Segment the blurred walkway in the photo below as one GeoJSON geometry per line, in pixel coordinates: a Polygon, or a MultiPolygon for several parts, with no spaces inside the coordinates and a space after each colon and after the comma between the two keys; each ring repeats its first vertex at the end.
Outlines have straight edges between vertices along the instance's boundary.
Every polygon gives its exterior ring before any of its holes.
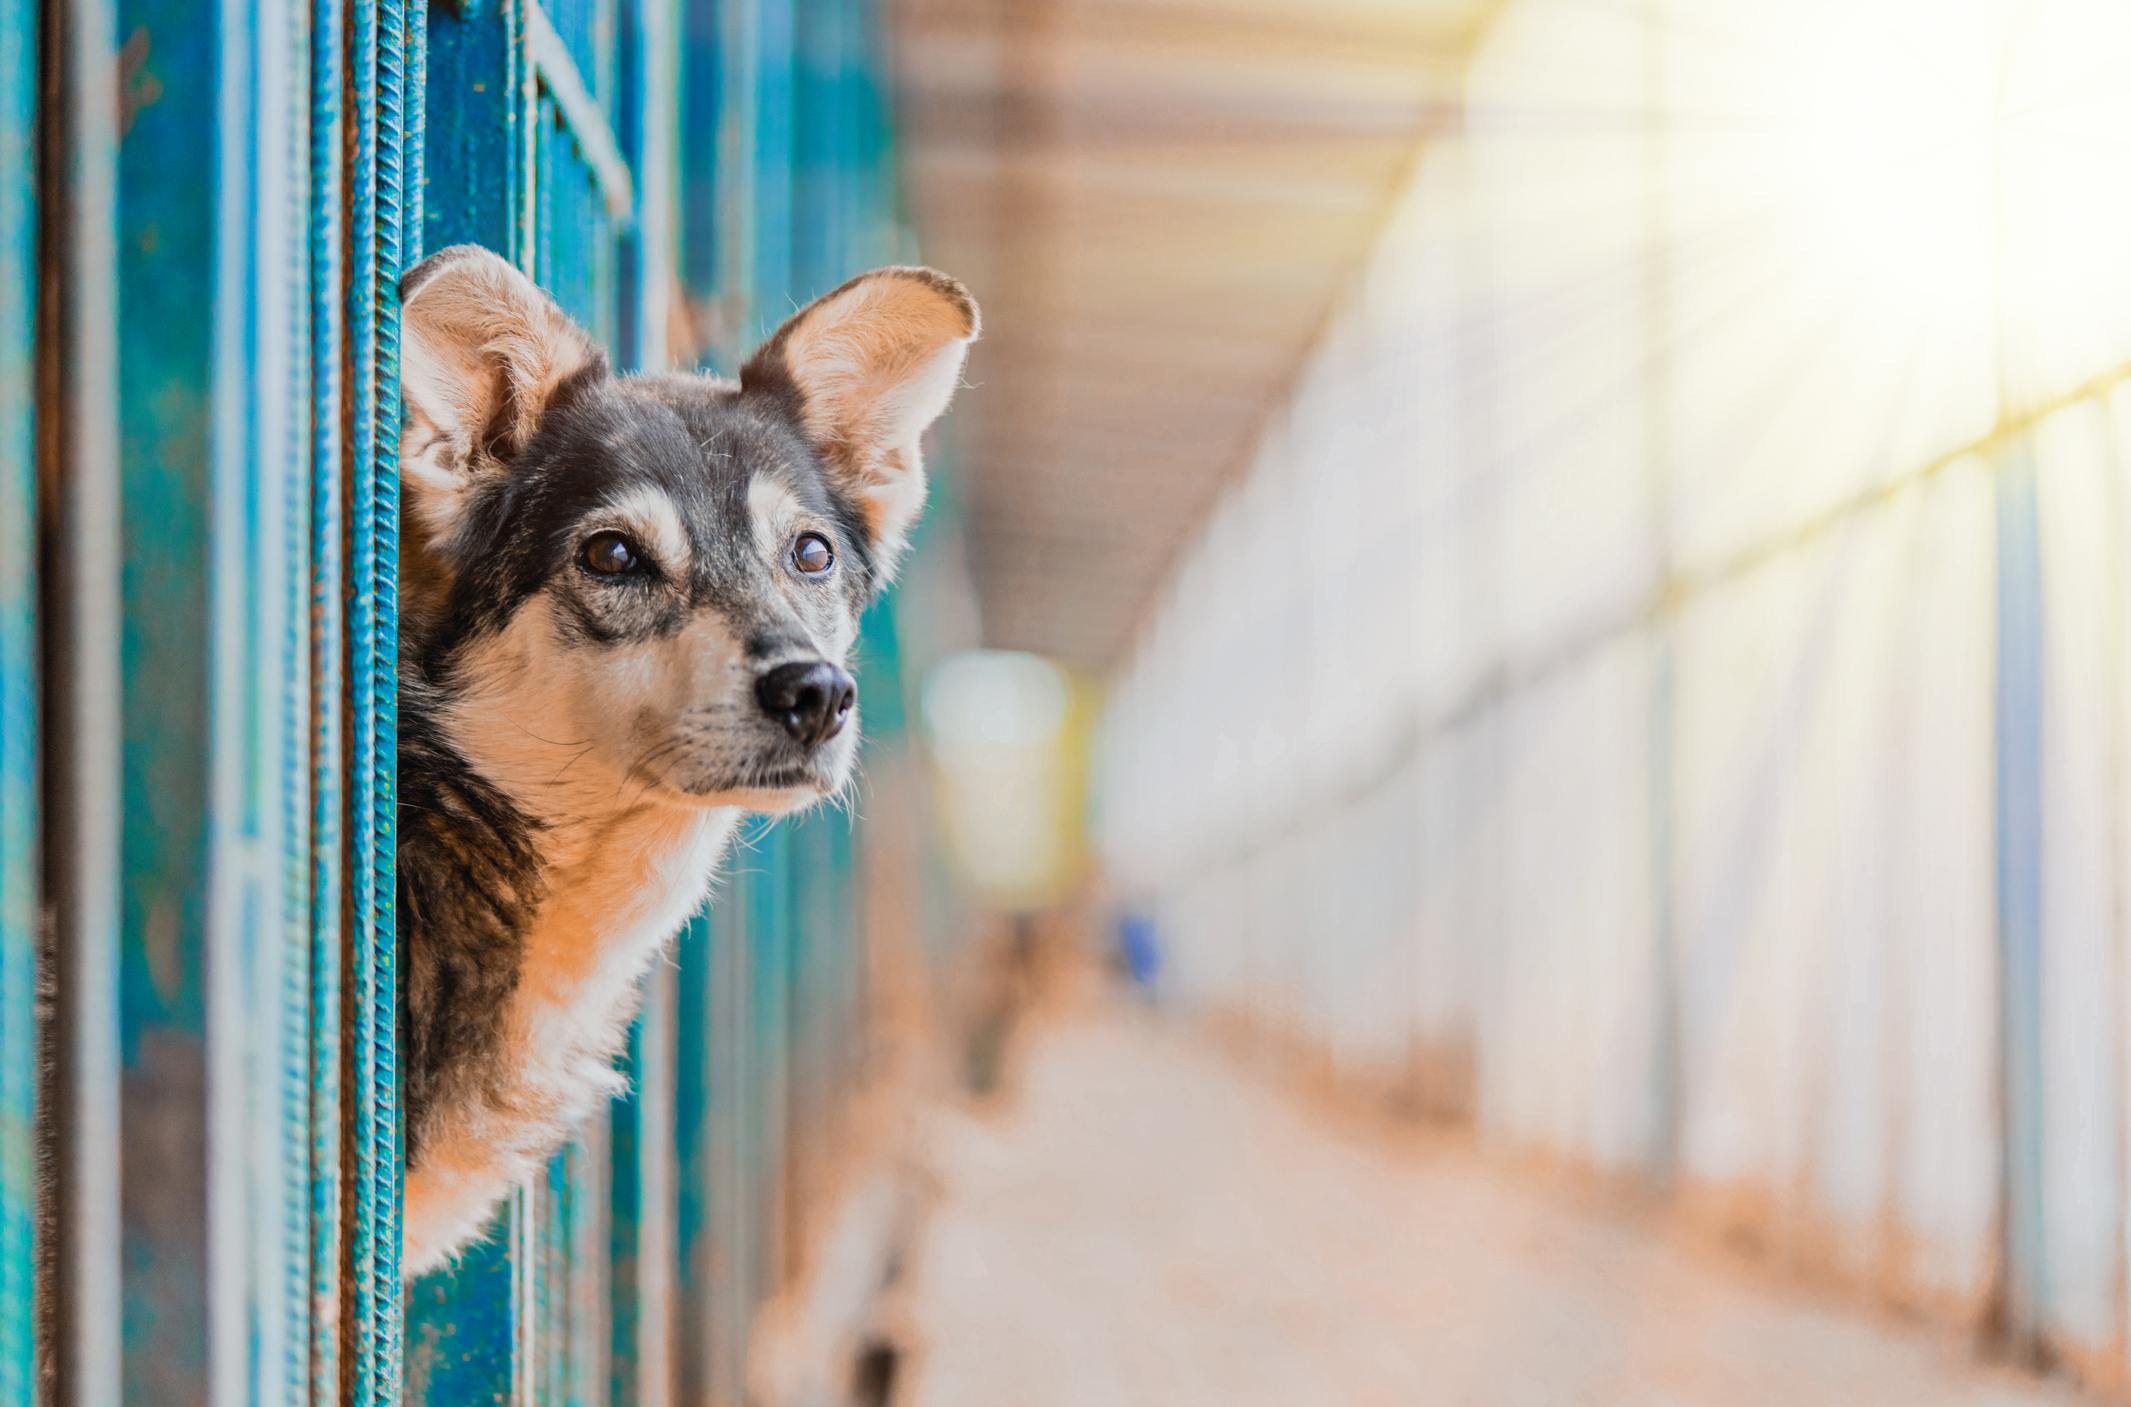
{"type": "Polygon", "coordinates": [[[1659,1407],[1698,1404],[1960,1407],[2081,1401],[2070,1390],[1972,1366],[1942,1338],[1786,1292],[1743,1269],[1681,1247],[1629,1218],[1581,1208],[1456,1146],[1403,1146],[1313,1119],[1289,1100],[1141,1021],[1111,1016],[1034,1035],[1009,1104],[993,1119],[943,1114],[935,1153],[944,1193],[912,1268],[910,1311],[919,1339],[901,1407],[1335,1407],[1420,1404],[1659,1407]]]}

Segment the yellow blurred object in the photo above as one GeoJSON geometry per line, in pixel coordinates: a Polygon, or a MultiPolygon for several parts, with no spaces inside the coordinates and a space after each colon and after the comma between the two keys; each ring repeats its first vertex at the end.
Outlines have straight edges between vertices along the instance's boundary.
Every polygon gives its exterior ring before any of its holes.
{"type": "Polygon", "coordinates": [[[921,695],[925,732],[935,770],[937,806],[957,878],[985,906],[1023,913],[1059,902],[1079,878],[1083,861],[1082,817],[1088,707],[1069,675],[1044,657],[1023,652],[971,650],[944,658],[927,675],[921,695]]]}

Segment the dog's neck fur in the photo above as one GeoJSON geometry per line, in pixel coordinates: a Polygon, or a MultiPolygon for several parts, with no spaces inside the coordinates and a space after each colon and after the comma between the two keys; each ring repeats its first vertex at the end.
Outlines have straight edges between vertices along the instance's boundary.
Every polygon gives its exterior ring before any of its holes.
{"type": "Polygon", "coordinates": [[[421,1245],[450,1243],[449,1229],[486,1214],[496,1184],[529,1178],[558,1141],[624,1086],[614,1070],[651,961],[705,897],[717,858],[744,812],[734,807],[688,808],[611,789],[602,807],[586,807],[597,787],[569,787],[545,795],[501,788],[487,779],[518,770],[481,756],[476,730],[455,726],[454,710],[414,681],[402,682],[402,774],[415,783],[402,797],[400,892],[410,961],[406,979],[411,1037],[406,1056],[406,1109],[410,1194],[409,1241],[421,1245]]]}

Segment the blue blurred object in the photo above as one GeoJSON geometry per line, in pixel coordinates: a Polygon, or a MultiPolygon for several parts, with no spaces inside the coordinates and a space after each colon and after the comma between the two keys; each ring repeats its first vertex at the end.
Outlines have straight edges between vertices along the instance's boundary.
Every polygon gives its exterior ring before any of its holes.
{"type": "Polygon", "coordinates": [[[1161,952],[1153,920],[1144,914],[1127,914],[1120,917],[1118,924],[1119,947],[1133,981],[1150,992],[1154,988],[1161,972],[1161,952]]]}

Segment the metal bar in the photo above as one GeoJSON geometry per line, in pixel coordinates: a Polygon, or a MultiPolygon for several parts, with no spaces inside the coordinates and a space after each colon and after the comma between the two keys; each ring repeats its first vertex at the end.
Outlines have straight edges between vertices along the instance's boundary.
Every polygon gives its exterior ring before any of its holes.
{"type": "Polygon", "coordinates": [[[614,1101],[609,1115],[607,1241],[601,1250],[612,1275],[608,1286],[606,1359],[610,1370],[603,1390],[611,1403],[633,1405],[639,1401],[640,1343],[647,1304],[642,1294],[642,1258],[649,1249],[644,1237],[643,1195],[646,1183],[643,1150],[647,1108],[644,1039],[653,1014],[648,1009],[631,1030],[624,1065],[631,1093],[614,1101]]]}
{"type": "Polygon", "coordinates": [[[55,52],[44,55],[41,88],[45,137],[39,239],[39,354],[57,392],[38,428],[47,527],[40,584],[43,679],[43,876],[58,997],[51,1093],[57,1175],[52,1183],[56,1398],[72,1407],[116,1407],[121,1395],[118,927],[120,854],[120,584],[116,244],[119,100],[116,0],[48,1],[55,52]]]}
{"type": "Polygon", "coordinates": [[[717,1254],[717,1224],[713,1200],[719,1148],[715,1101],[719,1092],[710,1057],[718,1028],[709,977],[717,963],[716,928],[708,911],[691,919],[676,941],[673,1006],[674,1298],[669,1320],[673,1327],[672,1392],[677,1401],[693,1404],[711,1400],[712,1355],[709,1350],[715,1289],[724,1267],[717,1254]]]}
{"type": "Polygon", "coordinates": [[[746,1235],[749,1241],[748,1274],[741,1306],[743,1336],[751,1326],[753,1310],[783,1285],[785,1266],[784,1181],[788,1163],[792,1033],[791,955],[795,927],[791,901],[794,840],[788,824],[767,824],[757,846],[758,871],[750,877],[744,914],[750,951],[746,995],[749,1079],[745,1092],[748,1134],[746,1171],[749,1181],[746,1235]]]}
{"type": "Polygon", "coordinates": [[[37,522],[35,354],[37,6],[29,0],[0,0],[0,1401],[29,1403],[34,1393],[35,1200],[37,904],[37,522]]]}
{"type": "MultiPolygon", "coordinates": [[[[1650,657],[1647,726],[1647,868],[1651,921],[1651,998],[1655,1029],[1650,1056],[1650,1116],[1644,1156],[1659,1186],[1671,1189],[1677,1181],[1686,1098],[1681,1037],[1681,944],[1675,900],[1678,863],[1678,693],[1676,604],[1666,600],[1653,614],[1648,626],[1650,657]]],[[[1641,153],[1648,166],[1643,205],[1643,337],[1646,354],[1644,388],[1645,518],[1650,557],[1660,581],[1674,572],[1672,505],[1674,491],[1673,260],[1671,251],[1668,170],[1670,147],[1666,123],[1649,123],[1641,153]]],[[[1674,40],[1660,0],[1647,0],[1644,21],[1645,87],[1653,113],[1666,110],[1666,46],[1674,40]]]]}
{"type": "Polygon", "coordinates": [[[751,340],[756,317],[753,302],[756,286],[757,201],[761,177],[756,158],[760,86],[756,78],[760,62],[760,8],[773,0],[729,0],[702,6],[713,13],[716,141],[707,208],[695,212],[715,234],[715,292],[722,306],[723,339],[715,351],[729,369],[738,366],[751,340]]]}
{"type": "Polygon", "coordinates": [[[537,1207],[530,1221],[525,1270],[533,1312],[527,1318],[526,1361],[521,1366],[522,1394],[530,1407],[576,1407],[569,1391],[569,1281],[567,1259],[572,1208],[569,1146],[553,1156],[536,1180],[537,1207]]]}
{"type": "Polygon", "coordinates": [[[311,456],[309,485],[311,550],[308,613],[311,679],[308,741],[311,778],[308,959],[310,1035],[306,1085],[310,1117],[308,1399],[312,1407],[335,1407],[342,1401],[342,1251],[344,1239],[342,1148],[342,1056],[346,887],[342,871],[346,838],[343,739],[346,668],[345,604],[346,444],[343,434],[345,332],[343,243],[346,227],[341,188],[345,125],[345,51],[347,18],[343,0],[313,0],[310,35],[310,201],[309,220],[311,456]]]}
{"type": "MultiPolygon", "coordinates": [[[[637,172],[640,179],[648,175],[642,165],[645,123],[655,103],[646,90],[646,65],[652,58],[644,35],[647,22],[655,29],[663,0],[623,0],[607,7],[613,35],[612,90],[610,97],[616,139],[623,161],[637,172]]],[[[644,256],[644,237],[655,234],[658,226],[642,224],[656,204],[651,181],[641,187],[638,223],[615,240],[612,360],[616,368],[643,369],[646,339],[643,296],[647,267],[664,268],[663,264],[647,266],[644,256]]]]}
{"type": "Polygon", "coordinates": [[[673,968],[662,965],[652,974],[642,1017],[633,1038],[634,1099],[616,1107],[612,1232],[613,1299],[610,1398],[615,1407],[667,1407],[673,1400],[672,1303],[677,1286],[673,1258],[676,1245],[675,1051],[676,993],[673,968]]]}
{"type": "Polygon", "coordinates": [[[528,125],[532,177],[530,185],[531,198],[526,217],[531,263],[527,271],[536,283],[553,293],[556,281],[556,244],[553,227],[554,184],[553,177],[555,111],[552,99],[535,87],[530,100],[531,120],[528,125]]]}
{"type": "MultiPolygon", "coordinates": [[[[399,148],[403,164],[400,183],[398,267],[389,271],[396,300],[399,277],[421,261],[424,251],[426,180],[426,137],[428,5],[403,2],[399,10],[403,75],[399,148]]],[[[397,423],[395,419],[393,438],[396,470],[397,423]]]]}
{"type": "MultiPolygon", "coordinates": [[[[697,301],[706,304],[720,293],[724,276],[724,246],[728,219],[741,212],[726,208],[719,199],[727,138],[724,133],[727,86],[719,56],[725,52],[724,29],[735,6],[704,0],[678,0],[681,23],[676,37],[681,51],[676,109],[675,269],[680,285],[697,301]]],[[[689,349],[699,357],[703,348],[689,349]]]]}
{"type": "Polygon", "coordinates": [[[309,1331],[306,1240],[308,1117],[301,1076],[307,1060],[308,993],[300,982],[309,940],[302,919],[302,826],[308,791],[295,722],[309,669],[294,629],[309,548],[302,526],[305,444],[295,422],[302,391],[298,354],[307,307],[298,194],[307,182],[298,28],[288,7],[254,8],[253,0],[218,0],[212,400],[208,453],[208,788],[205,959],[207,1342],[210,1400],[226,1405],[288,1401],[302,1384],[309,1331]]]}
{"type": "Polygon", "coordinates": [[[504,213],[509,223],[510,245],[506,252],[519,269],[533,276],[537,261],[535,222],[538,194],[537,112],[539,103],[538,82],[526,37],[530,0],[501,0],[507,37],[505,48],[505,82],[511,97],[506,133],[511,152],[511,195],[504,213]]]}
{"type": "Polygon", "coordinates": [[[623,99],[635,108],[633,139],[624,149],[639,182],[638,214],[634,229],[635,279],[630,288],[634,306],[633,331],[627,354],[633,366],[646,371],[663,370],[673,364],[674,352],[668,341],[671,306],[679,275],[679,212],[677,206],[679,172],[682,21],[677,0],[639,0],[622,8],[636,19],[628,51],[633,71],[623,86],[623,99]]]}
{"type": "Polygon", "coordinates": [[[585,85],[572,56],[538,0],[523,0],[528,54],[536,77],[554,100],[563,123],[570,132],[602,192],[610,216],[624,226],[634,217],[635,196],[630,170],[604,112],[585,85]]]}
{"type": "Polygon", "coordinates": [[[610,1124],[605,1116],[594,1118],[566,1151],[570,1202],[566,1251],[568,1387],[566,1401],[573,1407],[609,1407],[612,1287],[610,1249],[612,1202],[610,1124]]]}
{"type": "Polygon", "coordinates": [[[315,440],[311,322],[317,303],[313,281],[313,219],[321,204],[314,178],[312,57],[314,42],[312,6],[288,6],[279,40],[286,73],[278,102],[289,136],[280,153],[285,178],[285,225],[270,270],[279,283],[285,344],[278,350],[287,366],[285,452],[278,492],[284,505],[286,573],[282,586],[280,775],[282,812],[280,945],[282,954],[280,1086],[282,1234],[280,1274],[286,1337],[281,1350],[285,1376],[278,1402],[294,1407],[310,1402],[317,1380],[312,1364],[319,1301],[314,1292],[314,1155],[319,1129],[312,1114],[315,908],[313,901],[315,785],[312,731],[316,702],[312,634],[315,440]]]}
{"type": "Polygon", "coordinates": [[[2017,1352],[2039,1352],[2048,1297],[2043,1151],[2045,1129],[2042,1012],[2044,608],[2036,465],[2031,439],[2012,444],[1996,478],[1997,625],[1994,744],[1995,760],[1995,843],[2001,1148],[1999,1313],[2006,1338],[2017,1352]]]}
{"type": "Polygon", "coordinates": [[[701,977],[706,986],[709,1027],[705,1048],[710,1154],[701,1172],[709,1243],[701,1250],[711,1265],[702,1294],[707,1323],[698,1331],[706,1358],[703,1400],[715,1407],[740,1407],[744,1402],[747,1313],[752,1292],[753,1239],[751,1235],[756,1165],[751,1100],[756,1088],[748,999],[753,952],[747,920],[747,888],[760,880],[760,862],[751,836],[744,832],[727,861],[727,876],[711,910],[710,963],[701,977]]]}
{"type": "Polygon", "coordinates": [[[382,0],[352,7],[348,102],[354,127],[348,274],[348,537],[349,856],[344,1105],[350,1223],[346,1289],[348,1394],[356,1403],[397,1404],[401,1390],[400,1178],[393,869],[396,703],[397,441],[397,282],[419,212],[419,193],[404,188],[410,134],[406,121],[406,15],[398,0],[382,0]]]}
{"type": "Polygon", "coordinates": [[[540,1293],[540,1213],[544,1178],[538,1177],[515,1190],[508,1209],[511,1319],[510,1398],[511,1407],[541,1407],[537,1390],[538,1372],[540,1293]]]}
{"type": "Polygon", "coordinates": [[[793,255],[795,151],[795,0],[753,0],[752,131],[749,162],[742,169],[751,183],[749,206],[753,216],[745,286],[749,295],[749,316],[745,322],[750,342],[765,337],[797,307],[793,255]]]}
{"type": "Polygon", "coordinates": [[[229,336],[201,292],[217,290],[219,219],[216,146],[221,84],[184,77],[221,74],[222,24],[202,17],[191,0],[120,0],[123,138],[119,148],[118,330],[123,641],[120,693],[123,778],[119,991],[122,1047],[120,1098],[124,1396],[137,1403],[212,1400],[211,1313],[219,1308],[210,1276],[208,969],[214,767],[212,668],[218,654],[210,589],[216,487],[213,451],[218,336],[229,336]]]}

